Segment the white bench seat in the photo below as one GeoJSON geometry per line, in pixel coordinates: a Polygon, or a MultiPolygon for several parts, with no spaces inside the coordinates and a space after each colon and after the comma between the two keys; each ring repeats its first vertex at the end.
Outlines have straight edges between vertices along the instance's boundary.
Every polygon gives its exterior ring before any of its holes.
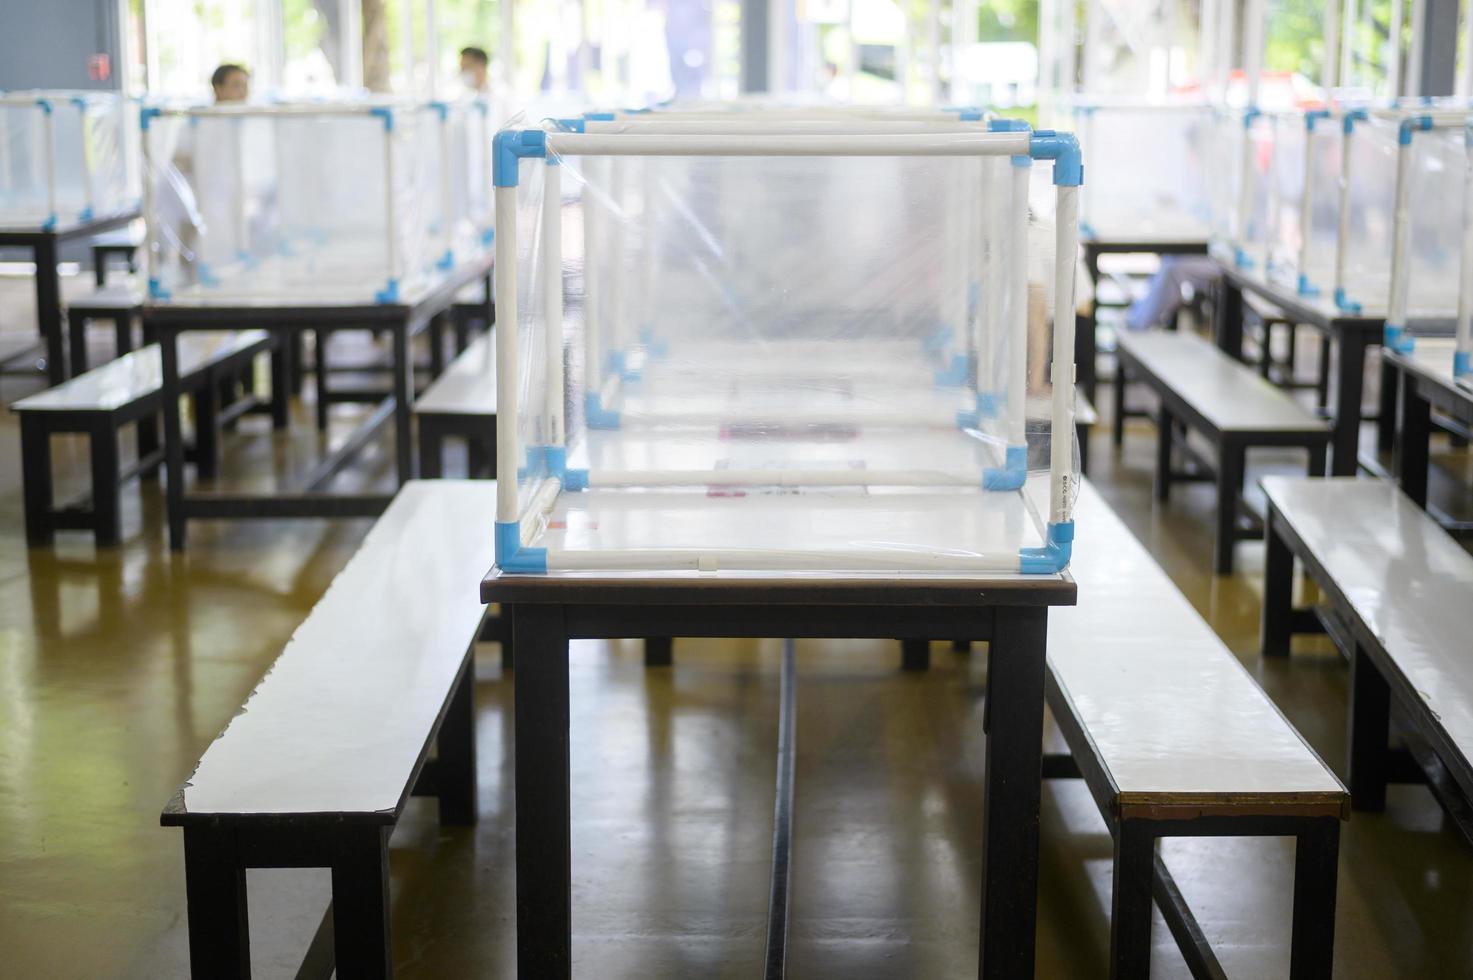
{"type": "Polygon", "coordinates": [[[495,484],[481,481],[411,481],[403,487],[223,733],[213,741],[161,817],[164,825],[185,828],[192,970],[195,976],[233,976],[249,970],[243,881],[246,867],[332,867],[338,976],[385,975],[392,964],[387,926],[386,838],[416,785],[439,796],[442,823],[473,823],[476,817],[472,646],[486,612],[477,585],[494,561],[495,484]]]}
{"type": "MultiPolygon", "coordinates": [[[[1297,836],[1303,857],[1320,856],[1302,869],[1305,906],[1296,901],[1293,958],[1312,975],[1329,975],[1334,913],[1334,862],[1340,820],[1347,814],[1348,797],[1342,784],[1288,721],[1086,479],[1074,511],[1083,529],[1069,568],[1079,586],[1079,605],[1050,610],[1048,629],[1048,698],[1074,758],[1116,840],[1112,940],[1113,976],[1143,976],[1148,962],[1152,878],[1159,898],[1176,893],[1162,864],[1157,868],[1153,849],[1158,836],[1234,835],[1297,836]]],[[[1190,912],[1161,904],[1174,933],[1190,912]]]]}
{"type": "Polygon", "coordinates": [[[467,441],[469,474],[495,477],[496,437],[496,363],[492,332],[488,331],[477,336],[415,402],[414,413],[418,421],[420,453],[420,477],[437,477],[443,474],[444,439],[461,438],[467,441]]]}
{"type": "Polygon", "coordinates": [[[1236,541],[1261,538],[1261,526],[1244,522],[1242,496],[1247,449],[1263,447],[1299,447],[1307,452],[1309,474],[1323,474],[1331,431],[1328,423],[1248,367],[1200,337],[1185,332],[1147,331],[1121,333],[1117,350],[1121,372],[1115,388],[1115,444],[1122,444],[1125,380],[1142,382],[1152,389],[1161,404],[1157,420],[1156,499],[1166,502],[1173,482],[1215,480],[1218,500],[1214,565],[1218,574],[1232,574],[1236,541]],[[1199,433],[1213,444],[1216,460],[1200,460],[1174,431],[1178,423],[1199,433]],[[1179,449],[1196,467],[1177,469],[1174,459],[1179,449]]]}
{"type": "Polygon", "coordinates": [[[1350,784],[1357,809],[1381,809],[1394,768],[1387,728],[1390,698],[1396,699],[1415,761],[1425,770],[1435,757],[1432,776],[1443,776],[1452,783],[1430,783],[1460,827],[1473,839],[1466,801],[1473,796],[1473,568],[1473,557],[1402,491],[1389,482],[1340,478],[1322,480],[1270,477],[1261,481],[1269,504],[1270,542],[1265,578],[1264,655],[1287,655],[1291,633],[1315,631],[1317,618],[1352,659],[1350,784]],[[1293,561],[1298,556],[1329,603],[1315,614],[1292,609],[1293,561]]]}

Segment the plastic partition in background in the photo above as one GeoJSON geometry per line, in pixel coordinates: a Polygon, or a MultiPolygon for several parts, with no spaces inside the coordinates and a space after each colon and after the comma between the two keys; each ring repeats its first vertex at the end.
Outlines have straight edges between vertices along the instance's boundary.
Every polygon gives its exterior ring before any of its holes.
{"type": "Polygon", "coordinates": [[[1032,166],[1010,156],[803,157],[589,155],[520,161],[517,199],[517,494],[524,541],[590,568],[611,553],[607,567],[659,567],[660,555],[732,554],[776,568],[950,569],[1003,556],[1017,572],[1019,549],[1044,545],[1044,528],[1020,493],[1028,479],[1048,480],[1052,437],[1068,439],[1077,474],[1074,432],[1053,433],[1050,422],[1054,229],[1029,215],[1026,203],[1032,166]],[[565,413],[567,471],[578,486],[547,489],[562,462],[548,458],[558,405],[565,413]],[[548,175],[556,175],[561,263],[548,267],[548,175]],[[549,350],[548,309],[554,295],[563,304],[561,343],[549,350]]]}
{"type": "Polygon", "coordinates": [[[1409,217],[1409,247],[1407,251],[1408,315],[1411,320],[1425,319],[1449,321],[1457,315],[1458,306],[1468,154],[1465,144],[1465,128],[1458,126],[1414,133],[1411,145],[1409,217]]]}
{"type": "Polygon", "coordinates": [[[9,227],[63,227],[132,211],[140,205],[136,172],[129,166],[129,101],[112,94],[76,91],[39,91],[0,95],[0,224],[9,227]]]}
{"type": "Polygon", "coordinates": [[[334,104],[330,105],[151,110],[144,130],[150,290],[156,301],[251,304],[334,302],[360,304],[408,300],[466,259],[483,254],[489,245],[492,220],[488,187],[489,132],[474,104],[334,104]]]}
{"type": "Polygon", "coordinates": [[[1074,109],[1075,126],[1084,152],[1087,180],[1082,191],[1081,234],[1101,239],[1206,241],[1211,230],[1207,172],[1215,164],[1212,108],[1203,104],[1138,104],[1082,103],[1074,109]]]}
{"type": "Polygon", "coordinates": [[[1343,120],[1338,116],[1315,110],[1308,114],[1299,111],[1278,116],[1272,180],[1276,194],[1274,210],[1269,219],[1270,231],[1268,277],[1306,296],[1330,296],[1333,286],[1338,240],[1339,190],[1343,120]]]}

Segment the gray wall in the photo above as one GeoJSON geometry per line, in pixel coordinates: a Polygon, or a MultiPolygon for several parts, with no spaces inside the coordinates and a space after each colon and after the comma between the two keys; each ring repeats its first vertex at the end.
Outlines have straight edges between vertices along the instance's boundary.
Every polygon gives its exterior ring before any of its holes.
{"type": "Polygon", "coordinates": [[[41,88],[118,89],[121,67],[120,5],[117,0],[0,0],[0,90],[41,88]],[[111,61],[111,77],[105,83],[89,79],[89,58],[96,53],[107,53],[111,61]]]}

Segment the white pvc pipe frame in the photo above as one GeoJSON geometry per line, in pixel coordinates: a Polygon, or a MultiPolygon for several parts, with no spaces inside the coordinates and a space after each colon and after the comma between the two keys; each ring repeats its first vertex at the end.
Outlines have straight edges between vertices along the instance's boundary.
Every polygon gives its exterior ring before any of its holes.
{"type": "MultiPolygon", "coordinates": [[[[57,209],[57,189],[56,184],[57,152],[55,128],[55,113],[58,103],[66,103],[77,109],[82,137],[80,164],[84,197],[82,211],[78,216],[78,221],[89,215],[95,216],[94,184],[86,130],[89,115],[95,106],[94,97],[69,92],[42,90],[30,93],[0,94],[0,107],[33,108],[42,113],[43,147],[46,175],[46,199],[47,223],[59,225],[62,221],[57,209]]],[[[120,112],[123,107],[121,103],[116,108],[120,112]]]]}
{"type": "MultiPolygon", "coordinates": [[[[879,135],[618,135],[545,133],[544,238],[546,245],[542,286],[551,314],[561,310],[561,256],[555,249],[561,232],[546,233],[560,225],[559,159],[564,156],[811,156],[966,157],[1031,155],[1032,132],[879,135]]],[[[590,553],[547,550],[546,567],[550,570],[629,569],[821,569],[834,571],[904,569],[951,571],[1018,572],[1018,554],[965,555],[944,551],[807,552],[730,549],[703,551],[639,549],[590,553]]],[[[1050,487],[1050,526],[1072,521],[1074,394],[1074,277],[1078,246],[1078,186],[1056,186],[1055,295],[1052,364],[1050,487]]],[[[497,330],[497,469],[502,474],[516,474],[519,463],[520,384],[517,329],[497,330]]],[[[500,322],[513,328],[518,321],[517,260],[518,251],[517,186],[497,186],[496,287],[500,322]]],[[[562,489],[559,479],[543,481],[524,510],[515,478],[497,480],[497,524],[516,527],[522,545],[539,532],[562,489]]],[[[554,350],[560,363],[561,342],[552,343],[553,318],[545,318],[550,389],[546,404],[553,447],[564,449],[560,367],[553,367],[554,350]]],[[[929,481],[918,485],[935,485],[936,474],[911,474],[910,478],[929,481]]],[[[800,475],[810,482],[834,478],[832,473],[800,475]]],[[[707,478],[727,480],[725,472],[707,478]]]]}

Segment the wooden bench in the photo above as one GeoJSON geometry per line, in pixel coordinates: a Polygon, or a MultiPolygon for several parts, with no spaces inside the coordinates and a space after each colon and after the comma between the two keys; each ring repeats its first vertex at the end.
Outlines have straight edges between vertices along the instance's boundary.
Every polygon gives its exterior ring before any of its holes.
{"type": "Polygon", "coordinates": [[[1268,548],[1265,575],[1262,635],[1264,656],[1287,656],[1293,633],[1327,632],[1351,661],[1348,780],[1356,809],[1382,810],[1388,781],[1426,782],[1461,831],[1473,842],[1473,764],[1473,558],[1407,495],[1389,482],[1340,478],[1324,480],[1268,476],[1261,482],[1268,500],[1268,548]],[[1294,562],[1298,558],[1326,600],[1323,607],[1297,610],[1293,605],[1294,562]],[[1390,705],[1394,698],[1405,750],[1389,749],[1390,705]]]}
{"type": "MultiPolygon", "coordinates": [[[[142,291],[132,283],[100,285],[97,290],[67,304],[67,320],[72,376],[83,374],[89,369],[89,354],[86,341],[86,327],[90,321],[109,321],[113,324],[115,339],[115,355],[119,356],[134,350],[132,324],[140,314],[143,301],[142,291]]],[[[151,342],[151,338],[145,336],[144,343],[151,342]]]]}
{"type": "Polygon", "coordinates": [[[1049,611],[1047,699],[1071,754],[1044,756],[1045,775],[1083,777],[1115,841],[1111,925],[1111,977],[1148,976],[1153,896],[1195,977],[1225,975],[1155,847],[1159,837],[1282,836],[1296,838],[1291,952],[1288,977],[1330,977],[1332,964],[1339,829],[1349,807],[1345,789],[1089,483],[1083,480],[1075,512],[1081,531],[1069,569],[1078,583],[1079,605],[1049,611]]]}
{"type": "Polygon", "coordinates": [[[443,475],[444,441],[448,438],[463,438],[468,446],[468,475],[495,478],[496,440],[496,388],[494,347],[491,332],[485,332],[477,336],[468,346],[414,403],[414,413],[417,419],[419,443],[419,476],[434,479],[443,475]]]}
{"type": "Polygon", "coordinates": [[[1114,442],[1118,447],[1123,441],[1124,379],[1145,382],[1158,397],[1158,442],[1155,479],[1156,499],[1166,502],[1172,483],[1216,480],[1218,501],[1214,567],[1220,575],[1233,572],[1235,542],[1262,537],[1261,525],[1243,522],[1242,494],[1247,449],[1265,447],[1302,447],[1308,452],[1308,473],[1324,474],[1330,425],[1246,366],[1199,337],[1184,333],[1152,331],[1120,334],[1118,352],[1121,377],[1115,386],[1114,442]],[[1202,434],[1215,448],[1216,461],[1206,461],[1192,453],[1185,437],[1177,438],[1177,424],[1202,434]],[[1192,468],[1175,469],[1173,460],[1177,448],[1192,468]]]}
{"type": "Polygon", "coordinates": [[[183,827],[191,971],[198,978],[250,976],[246,875],[247,868],[307,867],[332,869],[332,906],[308,959],[324,953],[329,932],[338,978],[387,977],[393,968],[389,910],[387,841],[411,794],[438,796],[441,824],[470,825],[477,819],[473,645],[485,613],[476,584],[494,562],[495,484],[481,481],[411,481],[403,487],[224,732],[209,745],[191,776],[163,811],[161,823],[183,827]]]}
{"type": "MultiPolygon", "coordinates": [[[[91,529],[98,545],[115,545],[120,539],[120,488],[132,476],[153,474],[161,463],[158,423],[161,407],[161,357],[158,345],[149,345],[75,378],[15,403],[11,410],[20,415],[26,534],[30,546],[49,544],[58,529],[91,529]],[[91,503],[57,507],[53,502],[51,435],[59,433],[82,433],[90,437],[91,503]],[[124,472],[121,466],[118,443],[120,427],[137,423],[138,461],[124,472]]],[[[218,428],[232,417],[257,406],[255,399],[242,400],[222,412],[218,394],[226,379],[250,373],[255,356],[272,349],[272,340],[263,330],[188,337],[180,343],[181,377],[195,404],[196,431],[195,462],[202,477],[214,477],[218,464],[218,428]]],[[[285,412],[285,400],[273,397],[272,412],[285,412]]]]}
{"type": "Polygon", "coordinates": [[[124,258],[130,273],[137,273],[136,253],[142,242],[142,237],[129,226],[121,229],[95,236],[90,243],[96,284],[100,288],[105,286],[109,255],[118,255],[124,258]]]}

